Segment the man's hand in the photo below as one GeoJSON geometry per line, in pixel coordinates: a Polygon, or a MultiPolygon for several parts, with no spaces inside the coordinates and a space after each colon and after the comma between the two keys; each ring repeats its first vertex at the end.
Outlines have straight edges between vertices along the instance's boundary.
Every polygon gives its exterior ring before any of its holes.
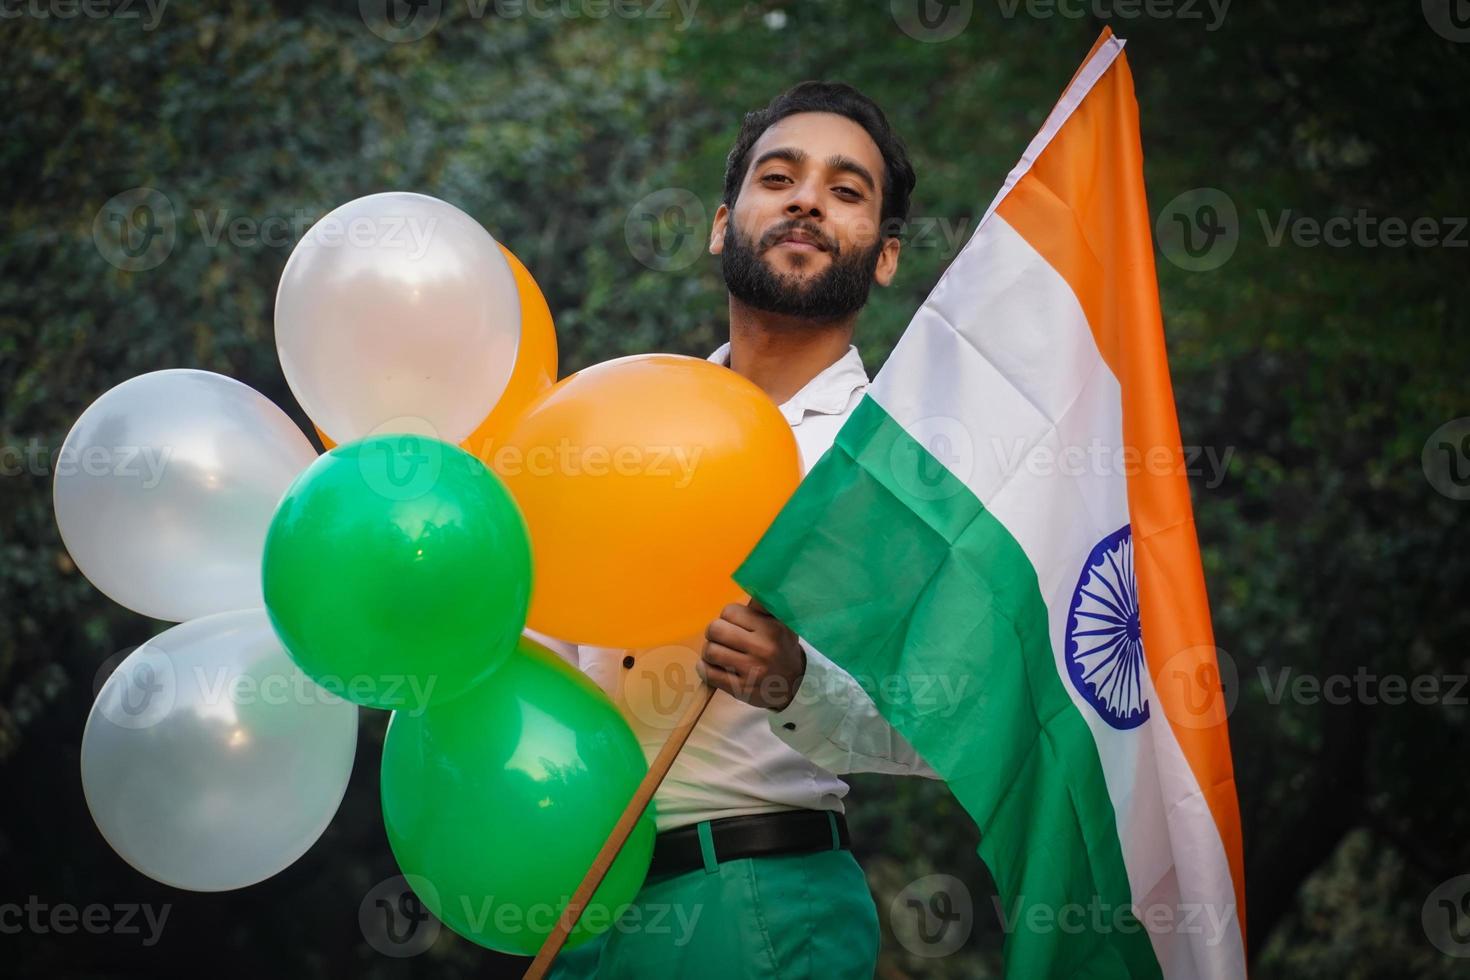
{"type": "Polygon", "coordinates": [[[780,711],[791,703],[805,671],[806,657],[796,635],[762,607],[754,598],[748,605],[730,604],[724,608],[719,619],[712,622],[706,630],[702,659],[696,666],[697,671],[708,684],[752,705],[780,711]]]}

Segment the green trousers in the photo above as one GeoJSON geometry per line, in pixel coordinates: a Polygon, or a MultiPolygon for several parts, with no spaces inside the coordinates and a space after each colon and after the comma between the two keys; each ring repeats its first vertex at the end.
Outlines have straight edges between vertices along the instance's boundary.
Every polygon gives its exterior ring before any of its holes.
{"type": "Polygon", "coordinates": [[[705,867],[691,872],[649,878],[626,912],[602,935],[558,956],[550,972],[550,979],[642,980],[691,977],[700,980],[805,980],[870,980],[874,975],[880,938],[876,909],[864,875],[850,851],[836,849],[802,854],[766,856],[720,861],[714,853],[706,825],[700,831],[705,867]]]}

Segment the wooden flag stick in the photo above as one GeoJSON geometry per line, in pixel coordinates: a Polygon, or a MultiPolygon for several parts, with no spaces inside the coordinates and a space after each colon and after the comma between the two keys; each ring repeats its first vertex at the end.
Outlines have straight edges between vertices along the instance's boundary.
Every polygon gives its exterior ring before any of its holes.
{"type": "Polygon", "coordinates": [[[542,980],[591,898],[638,822],[717,689],[701,681],[693,700],[651,764],[647,773],[580,884],[563,911],[555,928],[547,938],[522,980],[542,980]]]}

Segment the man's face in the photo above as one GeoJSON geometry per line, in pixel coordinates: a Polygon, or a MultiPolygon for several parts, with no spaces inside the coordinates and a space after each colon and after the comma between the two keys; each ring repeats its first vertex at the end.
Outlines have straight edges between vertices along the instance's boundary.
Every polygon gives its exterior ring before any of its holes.
{"type": "Polygon", "coordinates": [[[899,243],[880,227],[883,162],[879,149],[860,124],[835,113],[813,112],[790,115],[768,128],[754,145],[733,212],[722,203],[716,214],[709,251],[722,256],[722,269],[730,294],[755,309],[821,322],[845,318],[863,307],[872,283],[887,285],[896,270],[899,243]]]}

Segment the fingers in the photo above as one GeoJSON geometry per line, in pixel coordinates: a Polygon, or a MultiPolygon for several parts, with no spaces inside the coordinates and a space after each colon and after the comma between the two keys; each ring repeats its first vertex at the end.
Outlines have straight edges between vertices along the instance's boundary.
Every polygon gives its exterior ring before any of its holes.
{"type": "Polygon", "coordinates": [[[695,663],[696,672],[701,680],[713,687],[729,690],[738,680],[736,676],[722,668],[701,660],[695,663]]]}
{"type": "Polygon", "coordinates": [[[748,608],[760,615],[767,616],[773,616],[756,598],[751,596],[748,603],[748,608]]]}
{"type": "Polygon", "coordinates": [[[739,653],[750,653],[750,641],[755,637],[751,630],[723,619],[713,621],[707,628],[705,636],[707,642],[719,644],[739,653]]]}
{"type": "Polygon", "coordinates": [[[738,676],[744,674],[748,667],[749,657],[745,654],[717,642],[712,641],[706,643],[703,653],[703,662],[738,676]]]}
{"type": "Polygon", "coordinates": [[[739,697],[743,695],[745,682],[744,678],[737,668],[742,655],[716,644],[706,644],[703,660],[696,661],[696,671],[704,682],[710,686],[739,697]]]}
{"type": "Polygon", "coordinates": [[[730,623],[748,630],[754,630],[760,627],[767,617],[747,606],[733,603],[725,606],[721,613],[721,621],[730,623]]]}
{"type": "Polygon", "coordinates": [[[783,652],[783,626],[753,600],[751,605],[730,604],[723,609],[720,616],[706,628],[704,649],[695,667],[706,684],[728,692],[740,700],[765,707],[770,706],[758,693],[770,676],[771,666],[783,652]]]}

